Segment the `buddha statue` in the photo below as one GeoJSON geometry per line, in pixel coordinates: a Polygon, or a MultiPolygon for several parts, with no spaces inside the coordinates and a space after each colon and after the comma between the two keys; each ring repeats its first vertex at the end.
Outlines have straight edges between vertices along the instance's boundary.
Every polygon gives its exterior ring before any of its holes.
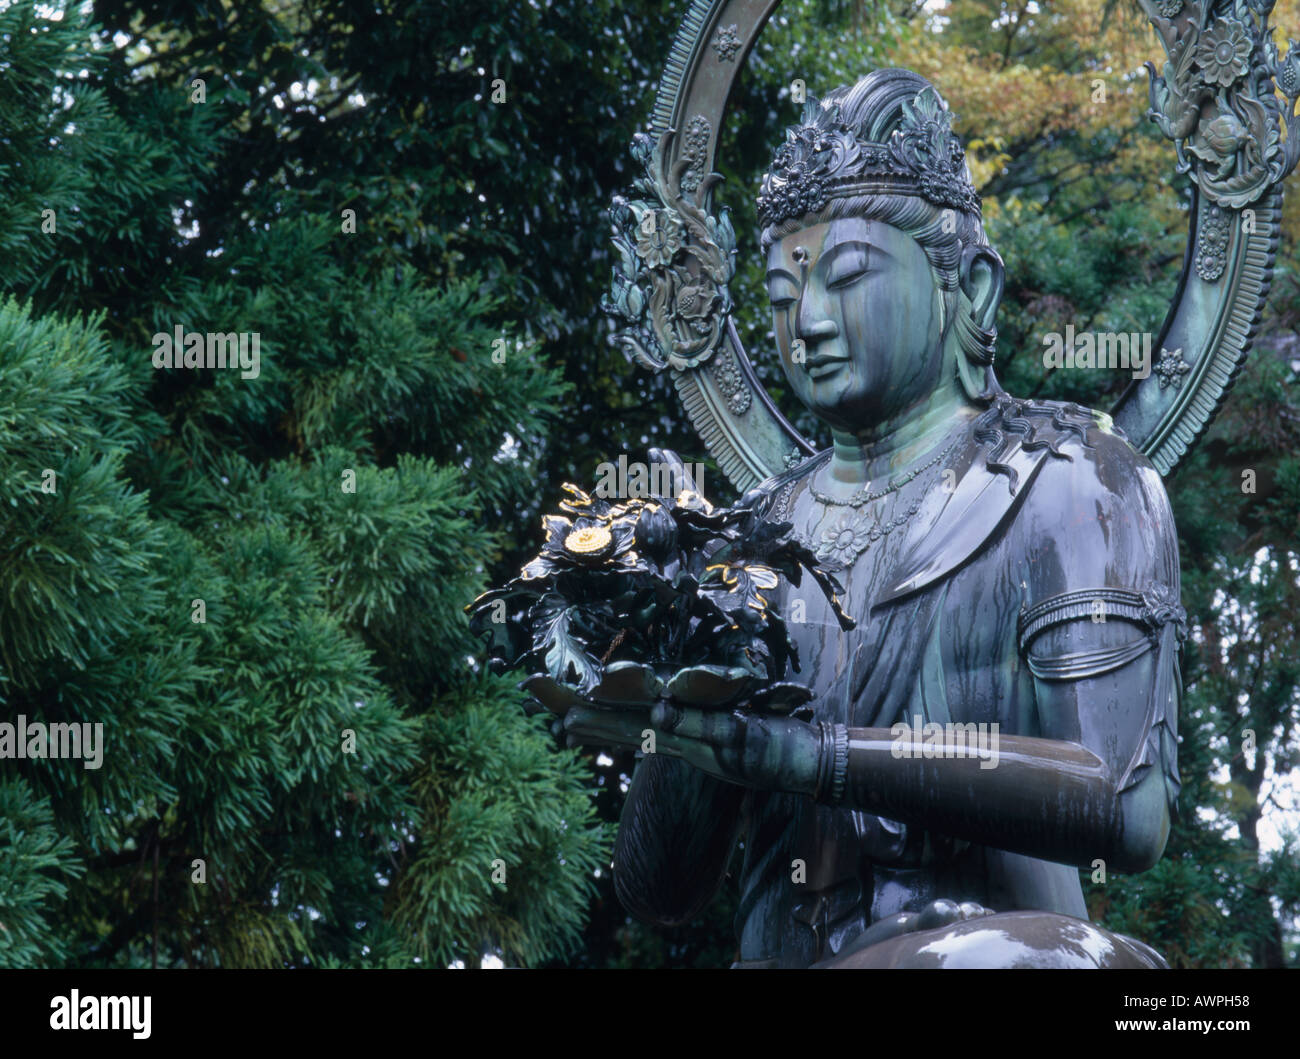
{"type": "Polygon", "coordinates": [[[993,368],[1004,265],[985,235],[980,205],[946,104],[931,83],[909,71],[887,68],[811,102],[764,177],[758,208],[776,342],[791,392],[830,429],[832,446],[756,487],[766,517],[791,526],[843,585],[842,604],[857,626],[845,632],[820,594],[785,587],[779,603],[803,662],[798,678],[813,690],[810,719],[679,708],[663,702],[641,719],[574,708],[563,723],[577,741],[638,746],[648,725],[658,734],[656,751],[638,762],[622,816],[614,860],[615,891],[631,913],[662,925],[686,922],[713,898],[742,840],[738,926],[740,967],[1025,966],[1164,966],[1152,948],[1089,924],[1078,871],[1141,872],[1156,864],[1164,850],[1177,795],[1178,648],[1184,629],[1175,527],[1160,475],[1104,414],[1066,403],[1017,399],[1001,389],[993,368]]]}

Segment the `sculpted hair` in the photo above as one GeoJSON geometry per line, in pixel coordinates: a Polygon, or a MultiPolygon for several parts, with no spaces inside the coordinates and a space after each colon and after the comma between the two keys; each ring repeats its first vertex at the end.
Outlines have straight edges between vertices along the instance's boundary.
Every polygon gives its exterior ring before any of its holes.
{"type": "MultiPolygon", "coordinates": [[[[897,193],[875,193],[829,198],[819,211],[766,227],[761,234],[761,248],[765,255],[772,243],[813,224],[845,218],[865,218],[892,225],[916,240],[925,253],[935,282],[942,293],[942,342],[954,328],[962,352],[971,362],[986,366],[992,363],[996,342],[996,328],[982,329],[972,317],[973,306],[958,285],[962,252],[969,247],[990,247],[980,213],[938,206],[917,195],[897,193]]],[[[838,103],[842,120],[873,142],[884,143],[903,122],[903,107],[931,83],[909,70],[877,70],[852,85],[838,87],[822,99],[817,121],[830,120],[830,107],[838,103]]]]}

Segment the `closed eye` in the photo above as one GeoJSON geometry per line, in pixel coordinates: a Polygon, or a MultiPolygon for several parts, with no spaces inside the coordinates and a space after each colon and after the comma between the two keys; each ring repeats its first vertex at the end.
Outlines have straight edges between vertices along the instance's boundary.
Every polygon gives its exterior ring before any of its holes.
{"type": "Polygon", "coordinates": [[[826,272],[827,288],[833,290],[843,289],[861,279],[869,270],[871,248],[868,244],[860,242],[840,244],[829,256],[826,272]]]}
{"type": "Polygon", "coordinates": [[[835,290],[846,288],[865,276],[870,270],[864,264],[862,267],[845,270],[830,280],[827,285],[828,289],[835,290]]]}
{"type": "Polygon", "coordinates": [[[794,304],[797,299],[797,292],[791,283],[775,282],[769,286],[769,295],[771,303],[774,309],[784,309],[794,304]]]}
{"type": "Polygon", "coordinates": [[[766,277],[769,296],[772,306],[778,310],[788,308],[797,300],[799,293],[798,282],[793,274],[783,268],[775,267],[767,271],[766,277]]]}

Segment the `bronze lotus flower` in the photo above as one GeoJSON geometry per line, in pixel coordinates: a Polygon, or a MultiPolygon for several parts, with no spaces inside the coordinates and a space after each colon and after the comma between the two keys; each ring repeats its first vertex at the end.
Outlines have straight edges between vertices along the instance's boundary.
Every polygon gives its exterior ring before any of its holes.
{"type": "Polygon", "coordinates": [[[1246,128],[1236,116],[1230,112],[1224,112],[1205,124],[1201,131],[1202,138],[1217,155],[1226,157],[1234,154],[1246,140],[1248,135],[1246,128]]]}
{"type": "MultiPolygon", "coordinates": [[[[789,667],[798,668],[797,655],[773,600],[783,576],[797,587],[805,570],[823,587],[845,628],[853,627],[834,599],[839,587],[784,524],[771,523],[764,515],[771,498],[755,490],[733,508],[716,508],[677,475],[669,495],[611,503],[567,484],[561,512],[543,518],[546,537],[540,553],[506,587],[484,594],[473,606],[472,628],[491,637],[491,651],[498,668],[523,666],[533,674],[523,684],[542,706],[561,713],[578,703],[641,708],[663,699],[718,708],[749,707],[789,712],[807,702],[808,691],[783,679],[789,667]]],[[[651,450],[652,460],[681,464],[675,454],[651,450]]]]}
{"type": "Polygon", "coordinates": [[[678,290],[676,301],[676,313],[679,318],[693,324],[707,320],[712,312],[717,296],[713,289],[700,285],[687,285],[678,290]]]}
{"type": "Polygon", "coordinates": [[[651,268],[668,266],[682,246],[681,225],[674,215],[664,210],[653,210],[644,215],[651,220],[647,226],[644,219],[637,227],[636,244],[637,251],[647,266],[651,268]]]}
{"type": "Polygon", "coordinates": [[[1277,85],[1288,99],[1300,96],[1300,43],[1289,39],[1287,55],[1276,63],[1277,79],[1277,85]]]}
{"type": "Polygon", "coordinates": [[[639,547],[651,558],[657,560],[665,558],[676,548],[678,531],[676,522],[670,513],[661,504],[647,504],[635,523],[635,538],[639,547]]]}
{"type": "Polygon", "coordinates": [[[1211,85],[1229,86],[1247,72],[1252,45],[1244,28],[1238,23],[1219,19],[1201,36],[1195,60],[1202,71],[1205,82],[1211,85]]]}
{"type": "Polygon", "coordinates": [[[566,569],[589,568],[634,569],[639,559],[633,549],[635,542],[635,523],[624,506],[618,509],[571,486],[565,486],[571,493],[571,499],[561,502],[561,509],[576,515],[573,519],[554,514],[543,517],[545,539],[541,553],[521,569],[520,580],[529,581],[545,578],[566,569]]]}

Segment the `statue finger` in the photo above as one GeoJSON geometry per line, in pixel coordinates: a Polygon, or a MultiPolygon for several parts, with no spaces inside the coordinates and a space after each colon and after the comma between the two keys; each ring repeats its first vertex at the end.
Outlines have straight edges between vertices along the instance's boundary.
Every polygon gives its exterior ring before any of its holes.
{"type": "Polygon", "coordinates": [[[722,747],[736,747],[743,741],[745,722],[730,712],[687,709],[660,702],[651,712],[651,719],[657,729],[679,739],[691,739],[722,747]]]}
{"type": "Polygon", "coordinates": [[[602,710],[585,707],[574,707],[567,712],[563,721],[563,730],[569,738],[588,745],[615,745],[638,746],[648,725],[645,715],[620,711],[602,710]]]}

